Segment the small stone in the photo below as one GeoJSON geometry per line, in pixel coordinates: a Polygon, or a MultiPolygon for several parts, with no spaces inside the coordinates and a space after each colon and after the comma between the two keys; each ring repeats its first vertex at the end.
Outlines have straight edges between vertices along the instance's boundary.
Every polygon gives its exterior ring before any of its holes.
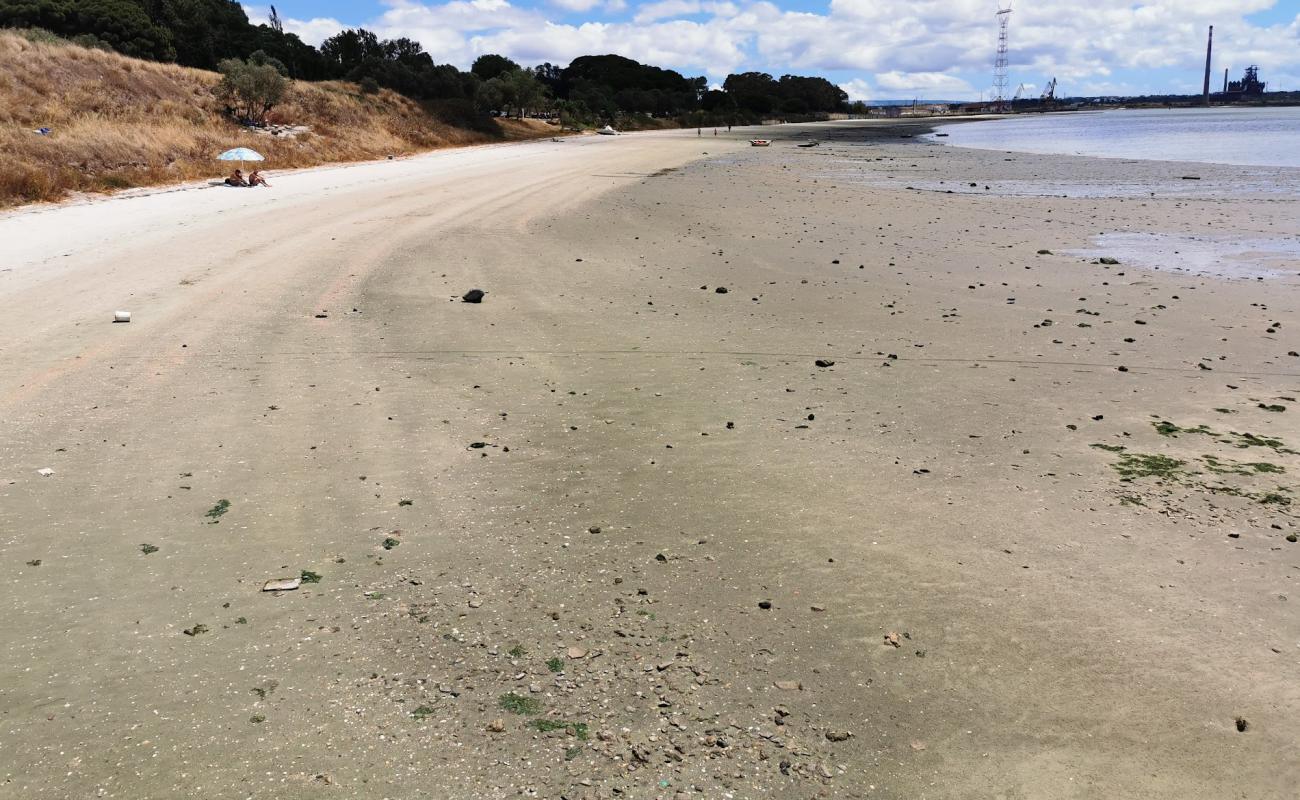
{"type": "Polygon", "coordinates": [[[471,289],[462,296],[462,302],[476,304],[481,303],[485,295],[484,291],[477,289],[471,289]]]}
{"type": "Polygon", "coordinates": [[[815,366],[822,368],[828,368],[834,366],[835,361],[826,359],[817,359],[815,362],[815,366]]]}
{"type": "Polygon", "coordinates": [[[729,290],[725,286],[720,286],[715,289],[715,293],[720,294],[727,294],[729,290]]]}
{"type": "Polygon", "coordinates": [[[486,729],[490,732],[497,733],[501,733],[505,731],[505,724],[503,719],[494,719],[487,725],[486,729]]]}
{"type": "Polygon", "coordinates": [[[602,532],[601,526],[597,525],[593,525],[589,527],[588,532],[592,534],[598,534],[602,532]]]}
{"type": "Polygon", "coordinates": [[[884,637],[884,644],[897,648],[901,647],[899,636],[899,634],[895,632],[889,632],[884,637]]]}
{"type": "Polygon", "coordinates": [[[836,729],[825,731],[825,738],[832,742],[841,742],[847,740],[853,736],[852,732],[836,729]]]}
{"type": "Polygon", "coordinates": [[[1249,722],[1243,717],[1236,717],[1235,721],[1236,731],[1245,733],[1249,727],[1249,722]]]}
{"type": "Polygon", "coordinates": [[[566,649],[566,656],[571,659],[581,659],[586,657],[588,653],[586,649],[576,646],[572,646],[566,649]]]}
{"type": "Polygon", "coordinates": [[[918,740],[913,740],[910,744],[911,748],[915,751],[923,751],[927,749],[927,745],[925,742],[918,740]]]}
{"type": "Polygon", "coordinates": [[[475,598],[468,601],[469,608],[473,609],[477,609],[482,606],[482,602],[479,598],[475,598]]]}
{"type": "Polygon", "coordinates": [[[774,682],[775,688],[785,691],[799,691],[803,689],[801,682],[792,680],[779,680],[774,682]]]}
{"type": "Polygon", "coordinates": [[[827,609],[825,606],[815,604],[810,606],[810,610],[814,612],[823,612],[827,609]]]}
{"type": "Polygon", "coordinates": [[[761,609],[766,610],[770,610],[772,607],[772,603],[768,599],[763,601],[759,601],[758,606],[761,609]]]}

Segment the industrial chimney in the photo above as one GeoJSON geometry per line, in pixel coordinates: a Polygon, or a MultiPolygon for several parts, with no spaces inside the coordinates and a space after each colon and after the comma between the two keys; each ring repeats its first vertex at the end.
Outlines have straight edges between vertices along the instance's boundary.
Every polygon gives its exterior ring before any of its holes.
{"type": "Polygon", "coordinates": [[[1210,79],[1212,58],[1213,26],[1209,26],[1209,35],[1207,43],[1207,50],[1205,71],[1204,75],[1203,98],[1204,105],[1209,106],[1210,102],[1210,79]]]}

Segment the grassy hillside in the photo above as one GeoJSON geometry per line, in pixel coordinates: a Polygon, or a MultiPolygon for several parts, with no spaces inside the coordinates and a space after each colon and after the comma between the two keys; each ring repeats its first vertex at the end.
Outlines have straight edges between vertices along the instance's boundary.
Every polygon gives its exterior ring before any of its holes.
{"type": "Polygon", "coordinates": [[[216,73],[135,59],[60,41],[36,41],[12,31],[0,31],[0,206],[59,199],[78,191],[96,192],[219,176],[227,169],[214,155],[236,146],[252,147],[267,157],[265,168],[276,169],[382,157],[450,146],[551,135],[556,129],[536,121],[483,122],[472,128],[449,124],[416,102],[386,90],[364,95],[356,85],[342,82],[294,83],[285,102],[271,111],[268,122],[308,126],[311,131],[289,140],[247,130],[225,118],[212,90],[220,78],[216,73]],[[44,126],[53,130],[47,137],[33,132],[44,126]]]}

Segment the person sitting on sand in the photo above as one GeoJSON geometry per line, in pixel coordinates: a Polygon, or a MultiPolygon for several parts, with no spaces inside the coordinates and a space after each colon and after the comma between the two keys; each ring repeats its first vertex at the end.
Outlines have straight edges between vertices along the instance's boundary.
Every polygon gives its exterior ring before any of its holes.
{"type": "Polygon", "coordinates": [[[271,186],[261,174],[259,170],[254,170],[249,176],[247,185],[251,187],[262,186],[269,188],[271,188],[271,186]]]}
{"type": "Polygon", "coordinates": [[[225,184],[229,186],[243,187],[250,186],[243,176],[241,170],[237,169],[225,179],[225,184]]]}

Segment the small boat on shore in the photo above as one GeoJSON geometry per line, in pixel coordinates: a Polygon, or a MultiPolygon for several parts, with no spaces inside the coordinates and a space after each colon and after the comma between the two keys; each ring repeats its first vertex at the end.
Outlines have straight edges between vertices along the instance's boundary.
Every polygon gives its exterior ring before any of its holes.
{"type": "Polygon", "coordinates": [[[797,145],[797,147],[804,148],[810,148],[814,147],[819,146],[820,142],[816,140],[813,140],[808,142],[797,145]]]}
{"type": "Polygon", "coordinates": [[[770,146],[772,140],[766,139],[754,139],[750,141],[751,146],[758,147],[765,147],[770,146]]]}
{"type": "Polygon", "coordinates": [[[609,125],[607,125],[602,128],[597,130],[596,133],[602,135],[620,135],[620,132],[614,129],[609,125]]]}

